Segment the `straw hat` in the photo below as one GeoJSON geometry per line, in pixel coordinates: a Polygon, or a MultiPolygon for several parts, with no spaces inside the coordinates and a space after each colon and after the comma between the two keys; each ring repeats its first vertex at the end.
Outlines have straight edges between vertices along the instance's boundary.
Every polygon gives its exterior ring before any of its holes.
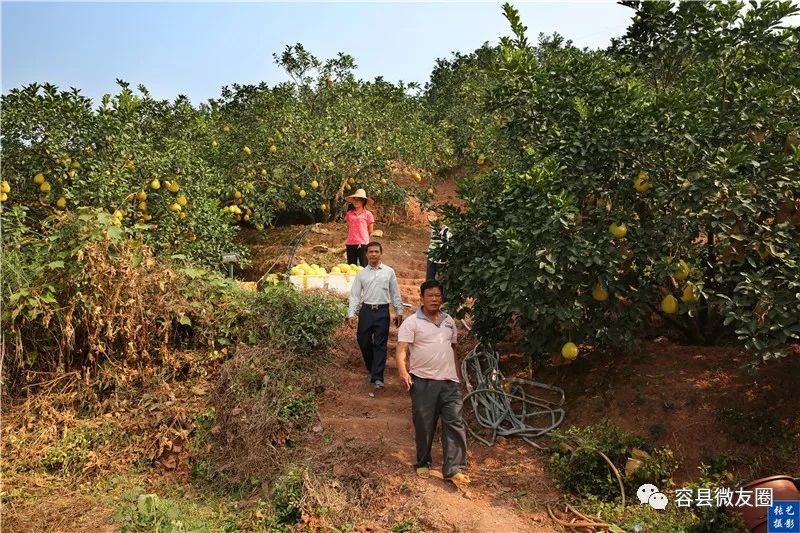
{"type": "Polygon", "coordinates": [[[352,199],[355,198],[360,198],[366,200],[367,205],[371,205],[374,203],[374,199],[368,198],[365,189],[359,187],[354,194],[345,197],[346,201],[353,204],[352,199]]]}

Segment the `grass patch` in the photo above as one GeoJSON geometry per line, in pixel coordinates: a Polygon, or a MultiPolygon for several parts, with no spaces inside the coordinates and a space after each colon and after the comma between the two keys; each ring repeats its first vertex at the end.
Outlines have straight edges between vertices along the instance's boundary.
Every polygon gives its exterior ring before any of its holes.
{"type": "Polygon", "coordinates": [[[390,529],[391,533],[424,533],[425,529],[420,525],[416,518],[410,518],[395,522],[390,529]]]}

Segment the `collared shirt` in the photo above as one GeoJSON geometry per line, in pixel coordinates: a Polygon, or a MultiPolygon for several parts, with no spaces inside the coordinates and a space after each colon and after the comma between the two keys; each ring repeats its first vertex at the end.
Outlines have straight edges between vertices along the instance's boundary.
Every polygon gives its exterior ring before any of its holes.
{"type": "Polygon", "coordinates": [[[352,285],[349,300],[348,316],[353,317],[361,303],[377,305],[392,303],[398,316],[403,316],[402,300],[395,271],[381,262],[377,268],[368,265],[357,274],[352,285]]]}
{"type": "Polygon", "coordinates": [[[347,212],[344,219],[348,227],[348,234],[345,243],[347,245],[364,245],[368,244],[370,237],[368,228],[370,224],[374,224],[374,215],[369,211],[365,209],[359,214],[354,210],[347,212]]]}
{"type": "Polygon", "coordinates": [[[455,381],[459,382],[452,345],[457,343],[457,332],[454,319],[440,310],[440,319],[438,323],[434,323],[424,313],[421,306],[415,314],[406,318],[399,329],[398,334],[398,341],[409,343],[410,356],[409,367],[409,372],[415,376],[426,379],[455,381]]]}

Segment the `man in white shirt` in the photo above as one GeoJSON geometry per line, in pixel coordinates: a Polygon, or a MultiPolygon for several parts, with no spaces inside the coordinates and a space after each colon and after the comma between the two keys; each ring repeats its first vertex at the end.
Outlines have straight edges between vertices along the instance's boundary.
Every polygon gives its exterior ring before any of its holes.
{"type": "Polygon", "coordinates": [[[417,474],[424,478],[428,475],[431,462],[431,447],[438,420],[442,418],[443,477],[457,484],[469,483],[469,478],[466,474],[466,430],[461,414],[463,405],[456,365],[454,349],[457,339],[456,321],[441,309],[442,295],[442,284],[435,280],[426,280],[420,287],[422,305],[415,313],[404,320],[398,332],[396,358],[401,381],[410,392],[412,403],[412,417],[415,429],[417,474]],[[405,361],[410,348],[410,365],[405,361]]]}
{"type": "Polygon", "coordinates": [[[382,247],[379,242],[374,241],[367,244],[367,253],[368,265],[357,274],[353,282],[349,299],[348,324],[352,327],[355,322],[355,315],[358,310],[358,319],[357,340],[373,386],[377,389],[384,387],[384,372],[387,354],[387,345],[390,322],[390,303],[395,309],[395,325],[399,327],[402,322],[403,308],[398,281],[394,270],[381,262],[382,247]]]}

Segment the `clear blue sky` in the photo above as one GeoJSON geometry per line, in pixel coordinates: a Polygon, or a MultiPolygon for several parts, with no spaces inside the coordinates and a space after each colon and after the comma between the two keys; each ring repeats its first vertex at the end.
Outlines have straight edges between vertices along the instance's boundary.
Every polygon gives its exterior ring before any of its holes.
{"type": "MultiPolygon", "coordinates": [[[[172,99],[179,94],[186,94],[194,104],[219,96],[222,85],[266,82],[271,85],[284,80],[286,75],[273,63],[272,54],[300,41],[316,57],[329,58],[341,51],[353,55],[359,67],[357,75],[366,80],[382,74],[387,80],[426,83],[436,58],[449,56],[452,51],[471,52],[484,42],[497,43],[499,37],[510,33],[507,21],[503,17],[500,3],[79,3],[2,2],[2,7],[2,92],[34,82],[49,82],[65,89],[72,86],[97,101],[102,94],[116,91],[115,78],[121,78],[135,86],[144,83],[155,97],[172,99]]],[[[633,11],[611,2],[561,2],[557,3],[516,3],[529,34],[534,40],[539,32],[558,32],[582,46],[593,48],[608,46],[611,37],[623,35],[633,11]]]]}

